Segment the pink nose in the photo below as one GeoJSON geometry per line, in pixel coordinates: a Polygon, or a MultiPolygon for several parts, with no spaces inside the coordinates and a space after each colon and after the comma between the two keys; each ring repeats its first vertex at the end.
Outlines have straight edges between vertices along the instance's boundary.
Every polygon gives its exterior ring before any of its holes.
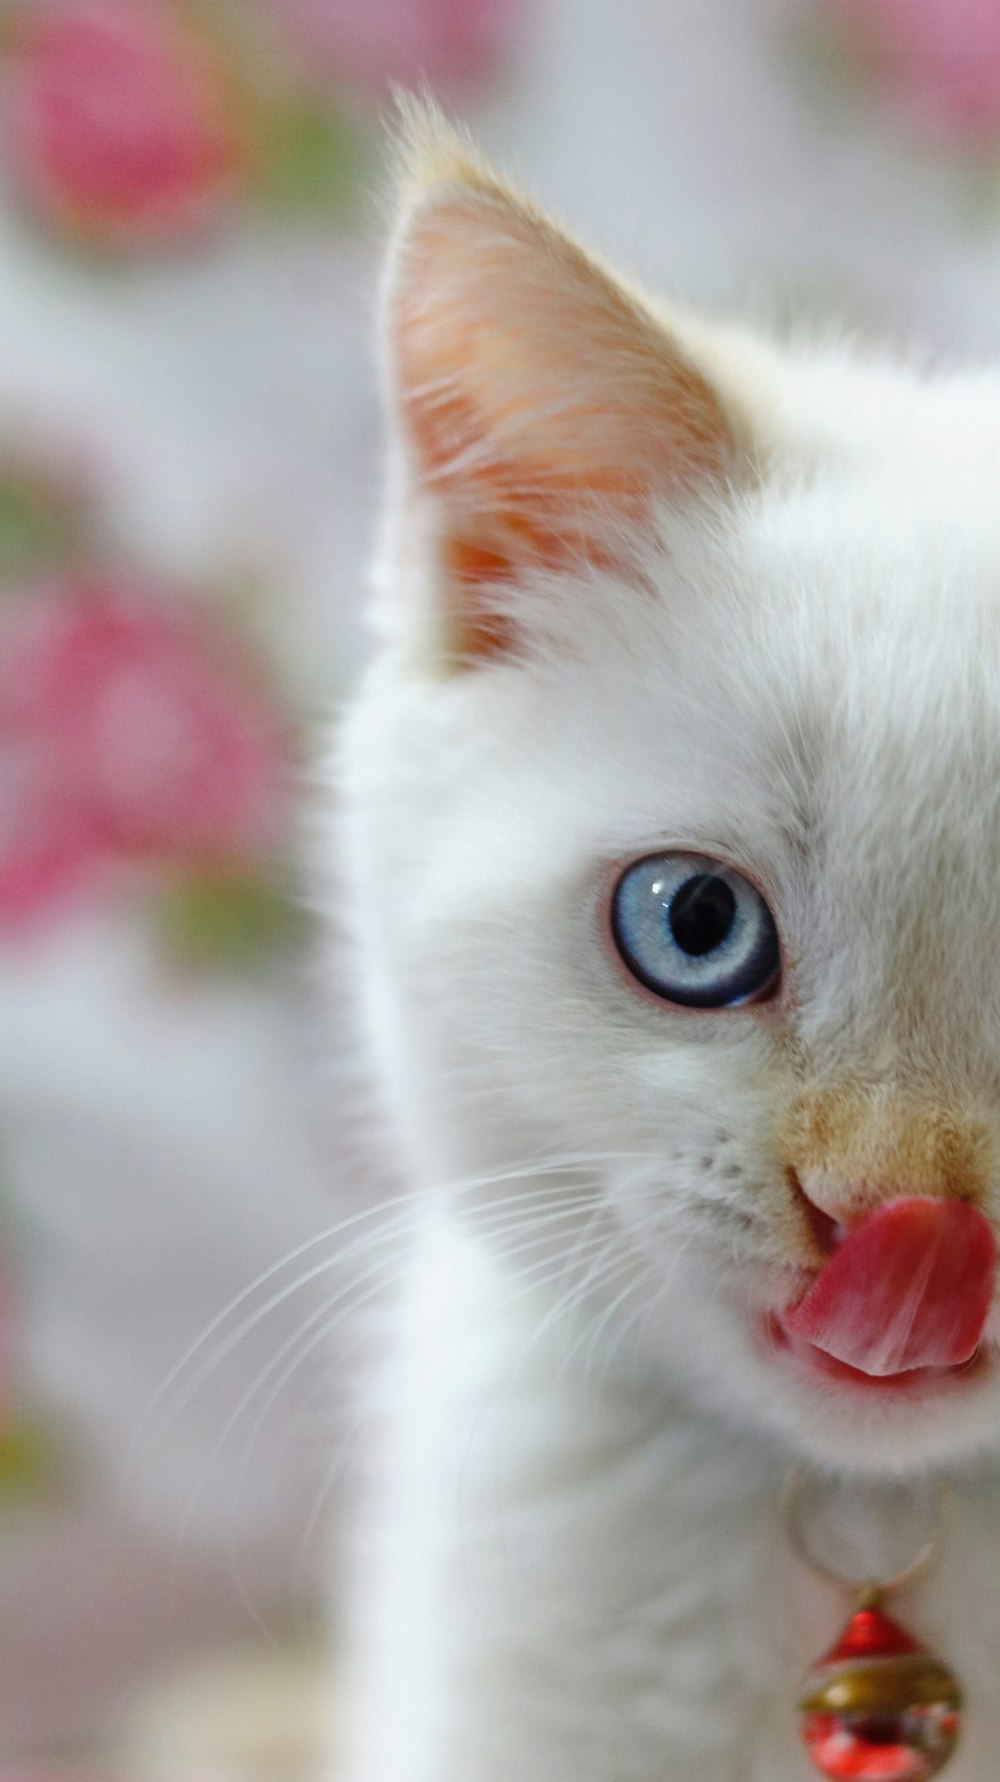
{"type": "Polygon", "coordinates": [[[836,1359],[874,1376],[885,1376],[923,1367],[957,1366],[970,1359],[981,1342],[994,1291],[998,1249],[992,1227],[982,1212],[966,1202],[913,1196],[891,1200],[854,1226],[827,1262],[804,1297],[781,1315],[786,1328],[836,1359]]]}

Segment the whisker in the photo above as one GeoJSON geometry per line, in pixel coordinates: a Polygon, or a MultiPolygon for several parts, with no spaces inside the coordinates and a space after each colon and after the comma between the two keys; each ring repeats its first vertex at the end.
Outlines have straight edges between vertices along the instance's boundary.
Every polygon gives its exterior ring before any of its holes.
{"type": "MultiPolygon", "coordinates": [[[[228,1440],[275,1370],[288,1363],[271,1389],[255,1425],[243,1460],[246,1467],[269,1413],[284,1387],[312,1352],[331,1336],[347,1316],[354,1316],[388,1286],[388,1278],[379,1272],[389,1265],[382,1259],[369,1264],[319,1307],[279,1347],[240,1398],[216,1437],[195,1487],[194,1496],[182,1526],[181,1538],[187,1532],[213,1469],[228,1440]],[[351,1303],[359,1288],[366,1290],[351,1303]]],[[[546,1228],[577,1213],[582,1195],[538,1216],[537,1224],[546,1228]]],[[[501,1229],[514,1223],[514,1229],[528,1229],[535,1221],[513,1220],[503,1202],[492,1202],[485,1210],[488,1229],[495,1213],[502,1210],[501,1229]]],[[[509,1198],[520,1205],[531,1198],[528,1194],[509,1198]]],[[[331,1259],[326,1266],[333,1269],[339,1258],[331,1259]]],[[[530,1241],[533,1246],[544,1239],[537,1236],[530,1241]]]]}
{"type": "MultiPolygon", "coordinates": [[[[205,1359],[185,1383],[184,1390],[169,1408],[167,1422],[174,1421],[183,1414],[207,1380],[255,1329],[273,1312],[322,1276],[404,1233],[418,1210],[414,1207],[348,1246],[303,1271],[246,1316],[205,1359]]],[[[148,1412],[138,1435],[134,1437],[129,1453],[128,1465],[133,1466],[140,1442],[150,1437],[150,1420],[148,1412]]],[[[179,1378],[178,1370],[174,1370],[172,1384],[176,1384],[179,1378]]],[[[214,1330],[219,1330],[221,1320],[214,1320],[214,1330]]],[[[163,1405],[165,1394],[160,1393],[158,1402],[163,1405]]],[[[202,1347],[200,1341],[193,1353],[202,1347]]]]}
{"type": "MultiPolygon", "coordinates": [[[[373,1404],[365,1405],[357,1418],[338,1443],[315,1497],[299,1546],[298,1566],[304,1567],[329,1495],[337,1478],[361,1432],[375,1412],[373,1404]]],[[[521,1269],[518,1289],[501,1303],[500,1310],[506,1310],[529,1292],[543,1289],[550,1281],[561,1279],[565,1268],[565,1258],[553,1267],[551,1257],[547,1255],[539,1259],[538,1263],[521,1269]]],[[[422,1364],[422,1356],[411,1354],[410,1363],[402,1377],[404,1381],[412,1378],[422,1364]]],[[[603,1245],[603,1233],[596,1233],[593,1239],[595,1246],[603,1245]]]]}
{"type": "MultiPolygon", "coordinates": [[[[586,1392],[591,1389],[598,1342],[614,1319],[615,1315],[637,1288],[639,1281],[655,1274],[654,1265],[650,1262],[638,1278],[633,1272],[620,1291],[605,1307],[602,1313],[594,1320],[584,1356],[584,1384],[586,1392]]],[[[621,1334],[620,1330],[613,1335],[610,1347],[604,1353],[604,1378],[608,1379],[611,1369],[611,1361],[618,1347],[621,1334]]]]}
{"type": "MultiPolygon", "coordinates": [[[[598,1278],[586,1278],[581,1285],[580,1304],[584,1302],[587,1295],[599,1284],[603,1284],[613,1278],[615,1272],[626,1262],[631,1260],[630,1247],[626,1242],[624,1232],[619,1228],[612,1234],[610,1251],[607,1258],[607,1267],[602,1269],[598,1278]]],[[[563,1380],[577,1355],[588,1337],[588,1331],[592,1334],[595,1325],[591,1324],[580,1332],[574,1342],[564,1354],[557,1378],[557,1383],[563,1380]]],[[[595,1313],[595,1322],[600,1325],[607,1307],[600,1307],[595,1313]]]]}
{"type": "MultiPolygon", "coordinates": [[[[589,1270],[582,1281],[572,1282],[568,1291],[551,1306],[536,1328],[527,1347],[531,1347],[540,1340],[561,1315],[590,1290],[594,1283],[589,1270]]],[[[585,1234],[589,1247],[605,1242],[605,1234],[599,1231],[595,1233],[593,1228],[607,1208],[599,1200],[595,1206],[585,1234]]],[[[583,1260],[578,1253],[574,1259],[572,1255],[567,1266],[583,1260]]],[[[596,1278],[600,1279],[604,1272],[603,1266],[596,1278]]]]}
{"type": "MultiPolygon", "coordinates": [[[[310,1340],[292,1359],[271,1388],[252,1431],[246,1457],[248,1461],[272,1408],[295,1373],[313,1351],[334,1333],[346,1314],[340,1311],[331,1321],[329,1314],[344,1296],[339,1294],[316,1310],[270,1360],[264,1373],[259,1376],[250,1396],[251,1400],[265,1383],[270,1372],[307,1336],[310,1340]]],[[[518,1236],[530,1229],[534,1234],[528,1242],[503,1251],[505,1261],[539,1245],[553,1225],[557,1226],[577,1214],[583,1201],[579,1198],[527,1220],[505,1221],[518,1236]]],[[[373,1297],[375,1293],[366,1293],[361,1301],[350,1307],[346,1315],[352,1315],[373,1297]]],[[[382,1285],[377,1282],[375,1292],[382,1285]]]]}
{"type": "Polygon", "coordinates": [[[675,1271],[660,1277],[654,1292],[644,1298],[638,1291],[645,1288],[647,1281],[656,1281],[658,1272],[655,1264],[651,1260],[646,1271],[640,1275],[635,1283],[638,1297],[636,1306],[622,1327],[606,1359],[605,1379],[609,1373],[615,1347],[621,1345],[625,1338],[644,1316],[648,1325],[651,1320],[653,1313],[665,1297],[674,1278],[675,1271]]]}
{"type": "MultiPolygon", "coordinates": [[[[190,1344],[154,1392],[135,1430],[124,1465],[123,1488],[127,1489],[141,1445],[149,1433],[151,1423],[173,1389],[211,1339],[251,1297],[286,1268],[325,1242],[331,1242],[358,1226],[400,1208],[415,1212],[428,1200],[426,1187],[399,1195],[345,1218],[294,1247],[233,1297],[190,1344]]],[[[261,1320],[331,1267],[330,1258],[303,1272],[248,1316],[201,1365],[179,1402],[170,1409],[171,1420],[180,1415],[209,1376],[261,1320]]],[[[594,1153],[540,1160],[446,1185],[439,1193],[458,1195],[520,1179],[567,1172],[631,1154],[627,1153],[594,1153]]],[[[400,1228],[398,1219],[370,1234],[372,1243],[380,1243],[388,1230],[400,1228]]],[[[354,1244],[331,1260],[333,1264],[356,1252],[354,1244]]],[[[532,1197],[530,1188],[524,1198],[532,1197]]]]}
{"type": "Polygon", "coordinates": [[[129,1448],[125,1469],[127,1475],[133,1466],[136,1453],[155,1414],[177,1381],[215,1334],[226,1322],[253,1294],[306,1253],[365,1219],[375,1217],[405,1202],[416,1203],[419,1198],[419,1191],[413,1190],[336,1223],[297,1245],[263,1271],[228,1301],[226,1305],[200,1331],[155,1390],[140,1420],[129,1448]]]}

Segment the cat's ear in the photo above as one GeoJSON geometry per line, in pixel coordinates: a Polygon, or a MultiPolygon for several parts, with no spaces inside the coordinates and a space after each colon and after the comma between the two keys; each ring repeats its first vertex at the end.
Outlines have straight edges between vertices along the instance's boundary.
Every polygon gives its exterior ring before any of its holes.
{"type": "Polygon", "coordinates": [[[559,570],[586,561],[616,567],[658,501],[676,502],[746,475],[748,446],[720,396],[669,329],[561,230],[479,163],[452,132],[423,111],[409,124],[401,214],[388,264],[385,311],[389,398],[398,423],[400,458],[395,468],[393,573],[431,586],[440,651],[454,663],[502,653],[511,643],[509,585],[533,569],[559,570]]]}

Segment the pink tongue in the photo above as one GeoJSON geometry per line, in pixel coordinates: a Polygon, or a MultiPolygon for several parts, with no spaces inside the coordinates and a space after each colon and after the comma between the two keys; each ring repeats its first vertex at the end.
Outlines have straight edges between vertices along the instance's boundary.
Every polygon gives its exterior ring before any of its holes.
{"type": "Polygon", "coordinates": [[[908,1196],[887,1203],[852,1229],[802,1300],[782,1314],[785,1328],[838,1360],[877,1377],[924,1367],[956,1366],[970,1359],[979,1345],[992,1300],[997,1250],[992,1228],[982,1213],[965,1202],[908,1196]]]}

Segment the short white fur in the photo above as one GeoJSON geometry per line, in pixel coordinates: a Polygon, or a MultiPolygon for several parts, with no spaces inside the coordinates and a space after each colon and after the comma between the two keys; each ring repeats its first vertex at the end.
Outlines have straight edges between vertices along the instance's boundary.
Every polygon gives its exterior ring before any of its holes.
{"type": "MultiPolygon", "coordinates": [[[[372,1063],[422,1212],[380,1400],[386,1433],[358,1585],[349,1782],[805,1782],[793,1708],[797,1673],[828,1644],[847,1608],[791,1557],[778,1510],[782,1473],[793,1458],[842,1475],[952,1479],[955,1508],[941,1565],[913,1597],[911,1617],[963,1677],[970,1710],[953,1782],[988,1782],[1000,1768],[1000,1368],[953,1394],[868,1402],[796,1375],[753,1334],[810,1259],[810,1235],[782,1164],[786,1112],[804,1088],[836,1084],[958,1108],[989,1133],[988,1213],[1000,1207],[1000,384],[996,372],[930,376],[838,345],[790,349],[665,312],[620,286],[664,351],[718,399],[718,411],[679,416],[659,484],[646,439],[624,510],[588,476],[604,439],[594,409],[623,400],[619,335],[601,360],[601,316],[560,286],[561,235],[431,118],[412,131],[384,298],[392,489],[377,577],[377,650],[338,743],[338,854],[345,858],[354,965],[372,1063]],[[782,932],[786,981],[776,1008],[689,1014],[635,992],[616,963],[604,924],[615,865],[671,846],[726,859],[762,884],[782,932]],[[532,465],[580,450],[586,519],[544,510],[555,543],[536,550],[490,516],[483,537],[511,560],[497,587],[448,580],[448,529],[476,530],[496,451],[506,509],[517,503],[522,432],[532,465]],[[426,401],[445,406],[469,370],[475,437],[431,465],[406,401],[423,353],[426,401]],[[463,647],[455,628],[471,598],[499,615],[498,648],[463,647]],[[587,415],[568,386],[576,325],[586,338],[587,415]],[[468,274],[476,256],[492,265],[490,302],[468,274]],[[554,330],[526,339],[551,301],[554,330]],[[496,254],[511,227],[525,251],[496,254]]],[[[877,1555],[890,1536],[875,1488],[852,1532],[877,1555]]],[[[660,425],[639,371],[629,386],[638,436],[660,425]]]]}

